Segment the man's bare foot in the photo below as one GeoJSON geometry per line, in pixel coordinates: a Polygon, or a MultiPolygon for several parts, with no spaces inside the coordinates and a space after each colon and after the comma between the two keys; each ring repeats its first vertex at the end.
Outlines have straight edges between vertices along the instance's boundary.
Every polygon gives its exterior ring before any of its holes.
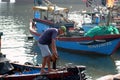
{"type": "Polygon", "coordinates": [[[54,69],[50,69],[50,70],[47,71],[49,72],[56,72],[58,71],[54,69]]]}
{"type": "Polygon", "coordinates": [[[48,73],[45,69],[41,69],[40,74],[48,73]]]}

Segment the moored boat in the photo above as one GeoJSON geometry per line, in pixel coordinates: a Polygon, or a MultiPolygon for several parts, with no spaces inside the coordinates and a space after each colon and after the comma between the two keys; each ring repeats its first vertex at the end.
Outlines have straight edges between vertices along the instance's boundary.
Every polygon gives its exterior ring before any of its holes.
{"type": "MultiPolygon", "coordinates": [[[[101,35],[92,37],[86,36],[87,37],[82,36],[84,37],[78,36],[80,37],[76,36],[78,37],[61,37],[57,38],[56,42],[56,46],[60,48],[65,49],[68,51],[76,51],[77,53],[94,54],[92,53],[103,55],[110,55],[114,53],[115,53],[115,52],[118,48],[119,46],[120,48],[120,36],[119,34],[116,34],[112,35],[101,35]]],[[[34,28],[36,27],[32,26],[31,25],[30,30],[31,34],[38,38],[40,35],[40,34],[36,32],[34,28]]]]}
{"type": "MultiPolygon", "coordinates": [[[[89,36],[85,36],[83,35],[81,36],[80,32],[79,34],[80,31],[77,32],[76,35],[70,35],[71,33],[70,34],[71,28],[71,26],[65,25],[63,25],[67,27],[67,35],[65,36],[58,37],[56,40],[56,46],[59,48],[69,51],[73,51],[78,53],[89,54],[93,54],[93,53],[101,55],[112,55],[118,48],[119,46],[120,48],[120,34],[118,33],[112,34],[111,31],[109,35],[108,33],[106,34],[99,34],[99,36],[97,32],[96,35],[92,36],[93,37],[89,36]]],[[[37,18],[34,18],[30,23],[30,32],[33,36],[36,39],[34,40],[38,40],[38,39],[42,32],[48,28],[54,27],[49,25],[51,24],[49,24],[45,23],[50,21],[47,21],[49,20],[43,21],[42,18],[39,19],[40,21],[34,20],[37,18]],[[40,22],[41,20],[43,22],[40,22]],[[41,25],[38,25],[39,24],[41,25]]],[[[103,30],[106,30],[106,28],[103,28],[103,30]]],[[[43,15],[41,14],[40,14],[41,16],[43,15]]],[[[40,8],[39,10],[41,11],[40,8]]],[[[56,28],[59,26],[55,27],[56,28]]],[[[113,29],[112,31],[114,31],[113,29]]],[[[73,26],[72,27],[73,29],[73,26]]]]}
{"type": "Polygon", "coordinates": [[[33,21],[37,23],[35,23],[36,27],[36,28],[38,31],[40,33],[47,29],[48,28],[52,27],[59,28],[61,26],[66,26],[67,28],[68,29],[73,28],[75,24],[75,22],[71,20],[68,19],[69,8],[68,10],[68,8],[60,7],[55,4],[54,4],[47,0],[43,0],[42,4],[43,3],[45,4],[37,5],[36,6],[37,1],[36,3],[37,0],[34,0],[34,4],[35,4],[33,7],[34,14],[34,18],[33,21]],[[42,26],[43,27],[38,27],[38,26],[42,26]]]}
{"type": "Polygon", "coordinates": [[[72,80],[70,79],[79,80],[81,79],[82,80],[86,80],[85,77],[85,73],[83,73],[85,69],[85,66],[71,66],[65,67],[58,69],[57,68],[57,72],[51,72],[43,74],[40,74],[40,70],[41,70],[40,66],[29,65],[27,64],[22,65],[18,63],[9,63],[8,65],[8,60],[6,65],[6,61],[3,62],[0,62],[0,68],[1,66],[0,73],[0,79],[3,80],[23,80],[27,79],[32,80],[62,80],[60,79],[65,80],[72,80]],[[12,69],[11,67],[12,65],[12,69]],[[4,70],[1,70],[2,69],[4,70]]]}

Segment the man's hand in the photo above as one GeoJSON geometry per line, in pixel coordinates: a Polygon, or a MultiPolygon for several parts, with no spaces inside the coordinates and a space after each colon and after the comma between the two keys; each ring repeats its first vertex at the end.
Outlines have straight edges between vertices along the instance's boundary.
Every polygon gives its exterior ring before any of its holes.
{"type": "Polygon", "coordinates": [[[53,53],[51,57],[51,58],[54,63],[58,58],[58,54],[57,53],[53,53]]]}
{"type": "Polygon", "coordinates": [[[56,48],[55,39],[52,39],[52,45],[51,43],[52,53],[53,53],[51,57],[52,61],[55,62],[58,58],[57,49],[56,48]]]}

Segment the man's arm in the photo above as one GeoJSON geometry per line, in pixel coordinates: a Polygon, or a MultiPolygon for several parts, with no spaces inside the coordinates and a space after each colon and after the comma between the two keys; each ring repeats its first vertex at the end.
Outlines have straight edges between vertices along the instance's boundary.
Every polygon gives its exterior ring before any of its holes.
{"type": "Polygon", "coordinates": [[[56,46],[55,39],[52,39],[52,45],[51,43],[52,53],[52,57],[51,57],[53,62],[56,62],[57,58],[58,60],[58,55],[56,46]]]}
{"type": "Polygon", "coordinates": [[[52,49],[52,53],[56,55],[57,56],[58,56],[57,51],[55,39],[52,39],[51,47],[52,49]]]}

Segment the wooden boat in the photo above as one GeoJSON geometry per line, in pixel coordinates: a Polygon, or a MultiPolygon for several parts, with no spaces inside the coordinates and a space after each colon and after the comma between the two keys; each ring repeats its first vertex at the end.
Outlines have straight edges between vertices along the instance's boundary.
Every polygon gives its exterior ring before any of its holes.
{"type": "MultiPolygon", "coordinates": [[[[66,36],[62,37],[58,37],[56,41],[56,46],[59,48],[61,48],[65,50],[74,52],[78,53],[89,54],[94,54],[92,53],[103,55],[110,55],[114,53],[115,53],[115,52],[118,48],[119,46],[120,48],[120,36],[119,34],[116,34],[112,35],[102,35],[91,37],[86,37],[82,36],[84,37],[78,36],[80,37],[76,36],[78,37],[64,37],[66,36]]],[[[40,33],[36,32],[35,28],[37,27],[34,26],[30,26],[30,30],[31,34],[36,38],[36,41],[40,35],[40,33]]]]}
{"type": "MultiPolygon", "coordinates": [[[[70,31],[72,31],[71,27],[67,25],[65,25],[67,28],[67,36],[58,37],[56,41],[56,46],[61,49],[64,50],[62,49],[69,51],[80,53],[84,53],[85,55],[85,53],[90,54],[94,54],[92,53],[103,55],[110,55],[114,53],[115,53],[115,52],[118,48],[120,45],[120,34],[114,34],[110,35],[112,34],[102,35],[96,35],[91,37],[87,36],[81,36],[79,32],[81,31],[77,31],[76,35],[72,35],[72,37],[70,31]]],[[[30,21],[30,32],[33,36],[36,39],[34,40],[38,40],[38,39],[42,32],[48,28],[54,27],[53,25],[52,27],[53,23],[51,26],[51,22],[48,20],[44,20],[41,18],[38,19],[38,16],[37,16],[36,15],[34,19],[30,21]],[[36,18],[37,17],[37,20],[36,18]]],[[[39,13],[42,11],[44,11],[44,9],[41,10],[41,5],[40,7],[36,7],[35,5],[34,10],[38,10],[41,11],[37,13],[41,14],[39,13]]],[[[59,11],[61,9],[60,7],[59,11]]],[[[47,12],[49,12],[48,10],[47,12]]],[[[55,23],[54,25],[56,25],[55,23]]],[[[42,17],[42,14],[41,15],[42,17]]]]}
{"type": "Polygon", "coordinates": [[[83,11],[82,14],[86,14],[90,16],[91,18],[91,22],[89,24],[85,24],[85,23],[82,25],[84,30],[85,30],[85,32],[92,28],[92,27],[97,26],[98,26],[99,23],[100,25],[103,24],[105,25],[107,23],[108,25],[108,22],[112,24],[112,25],[116,25],[117,28],[119,28],[119,24],[120,26],[119,21],[120,21],[118,16],[120,12],[120,1],[118,0],[114,0],[110,1],[110,2],[105,0],[101,0],[101,3],[103,4],[97,4],[97,5],[95,4],[100,2],[98,1],[89,0],[85,1],[82,1],[86,3],[86,7],[90,7],[93,8],[87,11],[83,11]],[[108,20],[108,14],[111,8],[111,13],[110,13],[111,15],[108,20]]]}
{"type": "Polygon", "coordinates": [[[1,64],[0,66],[1,68],[0,71],[5,71],[5,73],[2,73],[0,72],[1,74],[0,75],[0,79],[3,80],[26,80],[24,79],[33,80],[62,80],[60,79],[65,80],[72,80],[70,79],[77,80],[86,80],[85,77],[85,73],[82,72],[85,70],[85,66],[70,66],[59,69],[56,69],[59,71],[55,72],[51,72],[43,74],[40,74],[40,70],[41,70],[40,66],[29,65],[27,65],[31,63],[27,63],[23,65],[22,65],[18,63],[14,63],[8,64],[8,61],[4,61],[6,62],[1,62],[0,64],[1,64]],[[4,68],[3,66],[4,63],[4,68]],[[1,69],[3,69],[4,70],[2,70],[1,69]]]}
{"type": "MultiPolygon", "coordinates": [[[[58,71],[56,72],[52,72],[41,74],[40,75],[41,66],[36,66],[29,62],[24,63],[26,64],[21,64],[17,62],[9,62],[9,61],[6,57],[6,55],[4,55],[1,53],[1,49],[0,52],[0,80],[26,80],[24,79],[32,80],[86,80],[86,77],[84,71],[86,68],[85,66],[79,65],[74,65],[68,64],[65,66],[61,68],[56,68],[58,67],[54,68],[58,71]]],[[[0,32],[0,50],[1,48],[1,36],[4,34],[0,32]]],[[[46,69],[47,71],[47,68],[46,69]]]]}
{"type": "Polygon", "coordinates": [[[14,68],[14,69],[2,75],[0,75],[0,79],[3,80],[23,80],[27,79],[32,80],[62,80],[60,79],[65,80],[71,80],[71,78],[75,80],[81,80],[79,79],[84,80],[85,80],[85,75],[86,74],[82,73],[85,69],[85,67],[83,66],[78,66],[66,68],[60,69],[59,68],[58,72],[53,72],[42,74],[40,74],[40,69],[42,69],[38,66],[28,65],[23,65],[12,63],[12,65],[14,68]],[[79,72],[79,76],[78,74],[79,72]]]}
{"type": "Polygon", "coordinates": [[[47,0],[43,0],[45,1],[41,2],[45,4],[37,5],[36,6],[36,1],[38,0],[35,0],[34,2],[35,6],[34,4],[33,8],[34,13],[34,17],[33,21],[37,23],[34,24],[37,26],[44,26],[40,28],[41,27],[37,27],[38,32],[40,33],[47,29],[48,27],[52,27],[59,28],[61,26],[66,26],[69,30],[69,28],[73,28],[75,23],[75,22],[68,19],[69,8],[68,10],[68,8],[60,7],[52,3],[47,0]]]}

